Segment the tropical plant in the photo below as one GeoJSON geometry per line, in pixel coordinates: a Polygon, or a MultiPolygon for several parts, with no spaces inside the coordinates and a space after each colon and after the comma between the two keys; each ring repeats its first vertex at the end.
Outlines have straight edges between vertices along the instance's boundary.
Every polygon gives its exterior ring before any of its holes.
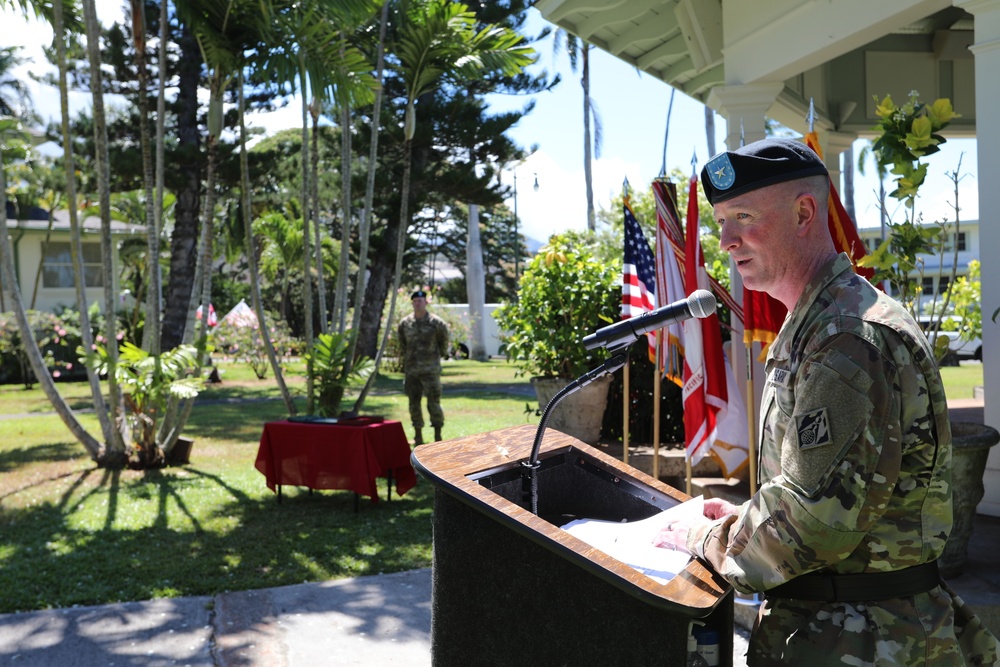
{"type": "Polygon", "coordinates": [[[570,379],[578,377],[602,361],[596,354],[585,349],[582,343],[584,337],[617,319],[621,293],[616,284],[621,274],[620,259],[612,262],[599,251],[596,237],[591,233],[568,232],[553,236],[531,261],[522,275],[517,300],[504,304],[493,313],[501,330],[500,338],[508,358],[518,366],[519,372],[526,375],[570,379]]]}
{"type": "Polygon", "coordinates": [[[315,400],[319,414],[330,417],[339,416],[341,412],[341,403],[346,389],[364,382],[375,370],[374,362],[366,357],[359,358],[351,365],[345,364],[350,348],[350,335],[335,332],[319,334],[314,343],[312,351],[308,353],[310,363],[307,368],[313,376],[313,386],[316,393],[315,400]]]}
{"type": "MultiPolygon", "coordinates": [[[[197,374],[199,366],[198,349],[190,345],[182,345],[158,355],[153,355],[131,343],[123,342],[120,347],[118,363],[113,368],[127,408],[123,416],[123,432],[130,434],[129,453],[141,468],[162,466],[165,462],[164,451],[157,441],[157,422],[164,414],[171,398],[194,399],[203,386],[203,379],[197,374]]],[[[84,362],[101,374],[110,372],[109,356],[106,347],[98,345],[86,355],[81,347],[79,351],[84,362]]]]}
{"type": "MultiPolygon", "coordinates": [[[[955,171],[950,174],[954,185],[954,223],[944,220],[925,225],[916,210],[917,197],[926,177],[929,165],[920,159],[938,152],[946,140],[940,133],[957,116],[949,99],[941,98],[930,104],[921,103],[915,90],[903,106],[897,106],[888,95],[877,103],[876,113],[880,119],[876,129],[879,133],[872,147],[878,166],[892,175],[896,188],[888,195],[903,203],[904,217],[903,222],[889,222],[887,238],[876,249],[859,261],[859,265],[875,269],[874,281],[886,281],[896,289],[900,300],[915,317],[919,314],[923,279],[924,256],[937,255],[943,262],[949,236],[959,232],[958,184],[961,159],[955,171]]],[[[937,293],[927,309],[933,320],[928,327],[928,335],[935,345],[935,353],[940,363],[949,353],[949,342],[946,336],[939,336],[943,316],[947,314],[957,268],[957,244],[954,244],[951,276],[941,304],[937,304],[937,293]]]]}

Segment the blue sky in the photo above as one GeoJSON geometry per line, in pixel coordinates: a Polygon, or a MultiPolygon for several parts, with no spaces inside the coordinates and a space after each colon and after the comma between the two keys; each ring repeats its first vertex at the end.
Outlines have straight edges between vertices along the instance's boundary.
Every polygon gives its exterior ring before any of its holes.
{"type": "MultiPolygon", "coordinates": [[[[508,185],[517,171],[518,209],[522,233],[541,242],[557,230],[586,228],[586,211],[583,169],[583,144],[582,93],[578,74],[572,73],[565,49],[555,54],[551,36],[537,46],[540,58],[534,67],[562,73],[563,82],[552,91],[535,95],[536,109],[516,126],[510,135],[523,147],[539,146],[525,162],[502,174],[508,185]],[[537,175],[539,186],[537,193],[531,187],[537,175]]],[[[595,48],[591,58],[591,96],[603,122],[603,152],[593,165],[595,205],[606,208],[626,177],[634,187],[645,187],[660,171],[670,95],[670,87],[595,48]]],[[[928,181],[917,204],[926,220],[952,218],[952,185],[944,175],[955,170],[963,153],[960,203],[964,220],[978,219],[975,140],[952,139],[930,160],[928,181]]],[[[679,92],[674,97],[667,151],[667,172],[678,166],[688,173],[693,152],[702,165],[708,157],[702,104],[679,92]]],[[[40,45],[51,42],[51,30],[34,20],[25,24],[18,14],[0,10],[0,45],[25,45],[22,55],[44,63],[40,45]]],[[[855,178],[855,204],[859,227],[878,226],[877,182],[870,167],[867,176],[855,178]]],[[[301,110],[295,102],[282,111],[250,118],[250,125],[265,128],[269,133],[298,124],[301,110]]],[[[58,93],[29,81],[37,108],[47,120],[58,115],[58,93]]],[[[107,24],[121,14],[122,0],[97,0],[98,17],[107,24]]],[[[497,111],[521,107],[527,99],[493,96],[489,104],[497,111]]],[[[71,96],[71,110],[89,105],[89,95],[76,93],[71,96]]],[[[716,116],[717,147],[722,148],[726,127],[723,118],[716,116]]],[[[545,23],[537,11],[531,10],[530,29],[536,33],[545,23]]],[[[855,155],[867,142],[861,139],[855,145],[855,155]]],[[[902,210],[891,212],[894,220],[902,220],[902,210]]]]}

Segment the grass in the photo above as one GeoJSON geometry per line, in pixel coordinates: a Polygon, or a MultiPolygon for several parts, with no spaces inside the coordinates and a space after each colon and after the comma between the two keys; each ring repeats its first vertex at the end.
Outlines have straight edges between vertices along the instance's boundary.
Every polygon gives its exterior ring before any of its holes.
{"type": "Polygon", "coordinates": [[[945,387],[946,394],[949,399],[969,399],[973,398],[975,387],[982,387],[984,382],[983,367],[981,362],[970,361],[962,362],[959,366],[943,367],[940,370],[945,387]]]}
{"type": "MultiPolygon", "coordinates": [[[[194,409],[185,433],[196,440],[190,465],[153,471],[107,471],[98,469],[52,411],[40,390],[0,386],[0,491],[0,613],[165,597],[199,595],[412,569],[430,565],[432,488],[423,480],[404,496],[385,503],[385,480],[380,480],[381,502],[374,504],[363,497],[357,514],[351,492],[285,488],[280,506],[253,465],[263,423],[287,415],[273,380],[260,381],[244,368],[223,364],[223,383],[205,389],[194,409]]],[[[458,437],[535,420],[524,412],[526,380],[514,378],[514,367],[502,362],[479,363],[464,361],[444,365],[445,437],[458,437]]],[[[411,433],[401,375],[391,373],[379,378],[363,412],[401,420],[411,433]]],[[[88,387],[84,383],[59,385],[78,407],[89,407],[88,387]]],[[[95,415],[82,413],[80,420],[93,433],[99,432],[95,415]]],[[[301,392],[301,380],[289,377],[291,390],[301,392]]]]}
{"type": "MultiPolygon", "coordinates": [[[[253,465],[263,423],[287,416],[273,379],[258,380],[247,368],[223,363],[223,384],[208,387],[198,399],[185,433],[196,440],[191,465],[154,471],[106,471],[97,468],[54,413],[40,390],[0,386],[0,568],[0,613],[177,596],[202,595],[412,569],[431,565],[432,488],[424,480],[404,496],[386,504],[384,480],[379,480],[383,501],[374,505],[364,498],[355,514],[353,493],[345,491],[310,492],[286,487],[280,506],[253,465]]],[[[525,379],[515,377],[513,367],[503,362],[447,362],[443,371],[447,439],[538,420],[525,412],[525,403],[535,403],[525,379]]],[[[401,375],[390,373],[379,378],[363,412],[401,420],[411,435],[401,375]]],[[[949,398],[972,397],[972,387],[983,383],[981,363],[941,369],[949,398]]],[[[59,385],[77,409],[89,407],[89,390],[84,383],[59,385]]],[[[99,432],[94,414],[82,414],[79,419],[93,433],[99,432]]],[[[288,377],[291,390],[302,395],[301,375],[288,377]]]]}

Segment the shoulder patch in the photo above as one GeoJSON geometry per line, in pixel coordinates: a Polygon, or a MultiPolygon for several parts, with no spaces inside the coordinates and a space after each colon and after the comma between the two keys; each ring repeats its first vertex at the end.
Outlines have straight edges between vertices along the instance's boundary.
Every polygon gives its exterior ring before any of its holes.
{"type": "Polygon", "coordinates": [[[821,408],[811,412],[795,416],[798,441],[800,450],[811,449],[832,443],[829,423],[826,408],[821,408]]]}

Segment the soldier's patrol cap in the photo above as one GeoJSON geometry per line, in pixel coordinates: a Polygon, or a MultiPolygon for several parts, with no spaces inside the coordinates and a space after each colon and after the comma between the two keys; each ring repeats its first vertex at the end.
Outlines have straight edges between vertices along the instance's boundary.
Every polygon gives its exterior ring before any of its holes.
{"type": "Polygon", "coordinates": [[[701,181],[708,200],[713,205],[754,190],[783,182],[819,175],[829,175],[827,168],[817,154],[805,144],[797,140],[781,138],[768,138],[744,146],[734,151],[725,151],[715,156],[706,164],[701,173],[701,181]]]}
{"type": "Polygon", "coordinates": [[[414,291],[411,296],[411,300],[416,298],[420,298],[421,297],[426,298],[426,292],[423,290],[417,289],[419,290],[414,291]]]}

